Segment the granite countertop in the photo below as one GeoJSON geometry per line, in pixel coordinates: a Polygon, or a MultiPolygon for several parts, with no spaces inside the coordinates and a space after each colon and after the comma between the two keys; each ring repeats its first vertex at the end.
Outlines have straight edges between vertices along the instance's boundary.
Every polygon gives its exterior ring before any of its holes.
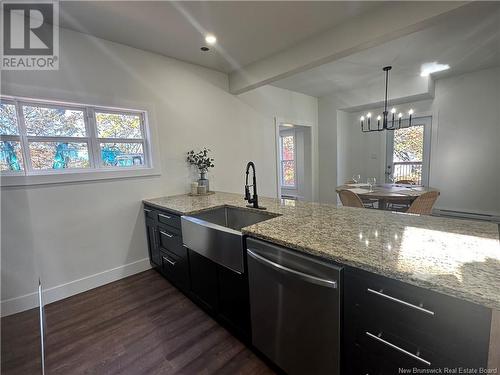
{"type": "MultiPolygon", "coordinates": [[[[258,197],[261,204],[270,212],[282,215],[242,229],[243,233],[346,265],[355,267],[411,284],[500,310],[500,253],[499,226],[493,223],[396,213],[384,211],[344,207],[325,204],[290,201],[258,197]]],[[[143,200],[147,204],[186,215],[223,205],[245,207],[246,203],[240,194],[218,192],[211,196],[197,197],[182,195],[143,200]]]]}

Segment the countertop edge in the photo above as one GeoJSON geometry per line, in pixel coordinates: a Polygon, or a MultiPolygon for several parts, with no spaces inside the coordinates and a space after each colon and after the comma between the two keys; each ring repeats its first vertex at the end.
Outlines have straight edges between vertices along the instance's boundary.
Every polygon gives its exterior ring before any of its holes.
{"type": "MultiPolygon", "coordinates": [[[[422,278],[416,278],[411,275],[404,272],[393,271],[387,272],[369,264],[346,258],[337,254],[329,254],[319,250],[300,245],[265,234],[259,233],[250,226],[242,229],[241,231],[244,235],[267,241],[279,245],[284,246],[302,253],[314,256],[324,260],[338,263],[348,267],[356,268],[365,271],[384,277],[395,280],[428,290],[466,301],[478,305],[495,310],[500,311],[500,300],[489,298],[485,298],[478,290],[478,293],[469,293],[466,291],[447,287],[446,285],[435,282],[430,282],[422,278]]],[[[172,196],[156,198],[143,199],[141,203],[161,210],[165,210],[178,215],[191,215],[215,208],[220,207],[229,206],[240,207],[235,206],[230,203],[224,203],[224,199],[216,204],[193,210],[182,210],[171,208],[165,203],[156,203],[155,200],[166,198],[173,198],[186,196],[186,194],[177,194],[172,196]]],[[[498,224],[497,238],[500,239],[500,224],[498,224]]],[[[231,193],[218,192],[221,194],[235,195],[237,194],[231,193]]]]}

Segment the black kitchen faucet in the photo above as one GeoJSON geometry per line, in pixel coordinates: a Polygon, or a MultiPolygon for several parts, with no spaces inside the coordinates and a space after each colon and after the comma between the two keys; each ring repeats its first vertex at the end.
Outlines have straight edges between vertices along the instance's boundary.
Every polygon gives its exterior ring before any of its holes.
{"type": "Polygon", "coordinates": [[[250,204],[246,206],[249,207],[259,209],[266,209],[265,207],[259,206],[258,201],[256,178],[255,164],[251,161],[247,163],[246,170],[245,193],[245,200],[249,202],[250,204]],[[248,184],[248,180],[250,167],[252,168],[253,172],[253,178],[252,185],[248,184]],[[252,186],[253,188],[253,196],[250,195],[250,187],[252,186]]]}

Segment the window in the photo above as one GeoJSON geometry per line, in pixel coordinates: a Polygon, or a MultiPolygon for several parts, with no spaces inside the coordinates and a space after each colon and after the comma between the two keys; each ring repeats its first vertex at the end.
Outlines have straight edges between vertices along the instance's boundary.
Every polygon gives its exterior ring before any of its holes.
{"type": "Polygon", "coordinates": [[[21,173],[24,171],[24,165],[23,156],[21,150],[21,139],[16,111],[16,107],[13,103],[5,102],[0,102],[0,133],[1,137],[0,160],[0,172],[11,171],[21,173]]]}
{"type": "Polygon", "coordinates": [[[25,176],[45,174],[61,174],[71,172],[89,172],[130,169],[150,167],[151,162],[147,152],[148,144],[146,137],[145,112],[133,110],[120,110],[76,104],[55,103],[9,98],[0,100],[0,170],[3,175],[18,175],[25,176]]]}
{"type": "Polygon", "coordinates": [[[389,181],[401,181],[418,185],[428,185],[429,146],[430,144],[430,128],[431,120],[428,116],[415,119],[416,124],[407,128],[397,129],[392,132],[388,133],[387,144],[387,169],[386,173],[389,181]]]}
{"type": "Polygon", "coordinates": [[[101,159],[101,166],[106,167],[119,167],[144,166],[144,135],[142,120],[140,115],[131,113],[106,112],[96,111],[95,116],[101,159]]]}
{"type": "Polygon", "coordinates": [[[289,188],[295,188],[296,184],[296,175],[295,152],[295,138],[293,134],[288,135],[280,135],[280,152],[281,174],[281,183],[282,187],[289,188]]]}

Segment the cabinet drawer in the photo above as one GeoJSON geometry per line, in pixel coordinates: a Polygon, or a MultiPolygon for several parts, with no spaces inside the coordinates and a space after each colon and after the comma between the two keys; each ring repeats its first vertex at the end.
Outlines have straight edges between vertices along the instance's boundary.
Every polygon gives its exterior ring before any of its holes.
{"type": "MultiPolygon", "coordinates": [[[[491,311],[484,307],[397,281],[362,271],[356,270],[355,274],[350,272],[345,281],[345,300],[348,317],[354,321],[353,325],[373,334],[391,337],[410,343],[408,347],[423,351],[427,350],[435,354],[436,358],[453,358],[452,364],[470,367],[481,367],[487,364],[489,330],[491,318],[491,311]]],[[[363,333],[363,342],[372,342],[377,340],[363,333]]]]}
{"type": "Polygon", "coordinates": [[[156,221],[157,219],[157,213],[155,210],[148,206],[144,206],[144,214],[146,218],[152,219],[156,221]]]}
{"type": "Polygon", "coordinates": [[[398,336],[387,332],[370,329],[359,328],[356,337],[356,341],[362,348],[373,356],[383,359],[387,367],[393,366],[396,368],[414,368],[425,369],[441,367],[447,362],[445,358],[441,356],[438,360],[435,353],[424,347],[421,347],[398,336]]]}
{"type": "Polygon", "coordinates": [[[181,225],[180,216],[166,212],[159,211],[158,216],[158,220],[159,222],[170,226],[179,229],[181,228],[181,225]]]}
{"type": "Polygon", "coordinates": [[[187,290],[189,285],[189,281],[188,266],[186,259],[179,257],[174,254],[167,251],[162,250],[160,251],[161,261],[161,268],[162,272],[169,280],[180,288],[180,289],[187,290]]]}
{"type": "Polygon", "coordinates": [[[429,366],[424,363],[415,363],[412,357],[405,357],[404,353],[393,350],[389,347],[385,346],[377,346],[382,343],[370,343],[364,346],[356,344],[353,349],[349,367],[344,368],[343,374],[356,375],[390,375],[403,373],[402,369],[411,370],[407,373],[413,373],[414,369],[430,370],[437,367],[432,364],[429,366]]]}
{"type": "Polygon", "coordinates": [[[158,230],[160,241],[160,246],[165,249],[175,254],[180,257],[187,258],[187,252],[182,243],[182,237],[180,231],[171,227],[165,226],[159,226],[158,230]]]}

